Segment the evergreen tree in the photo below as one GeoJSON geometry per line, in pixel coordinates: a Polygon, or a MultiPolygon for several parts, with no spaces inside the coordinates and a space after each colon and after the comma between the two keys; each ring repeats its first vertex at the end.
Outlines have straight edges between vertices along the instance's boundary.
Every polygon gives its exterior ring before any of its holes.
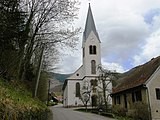
{"type": "Polygon", "coordinates": [[[1,0],[0,3],[0,26],[1,30],[0,35],[0,75],[2,75],[7,78],[10,79],[10,77],[14,77],[17,75],[18,69],[18,64],[20,59],[19,54],[21,44],[20,46],[20,44],[23,39],[24,24],[25,14],[25,13],[20,10],[19,7],[19,1],[17,0],[1,0]]]}

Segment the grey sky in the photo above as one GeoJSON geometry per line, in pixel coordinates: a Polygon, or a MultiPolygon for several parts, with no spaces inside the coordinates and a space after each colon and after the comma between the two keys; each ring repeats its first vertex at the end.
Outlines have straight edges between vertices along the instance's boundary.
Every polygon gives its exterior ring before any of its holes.
{"type": "MultiPolygon", "coordinates": [[[[101,48],[102,59],[102,63],[106,68],[111,69],[115,69],[119,72],[123,72],[132,68],[149,60],[153,57],[160,56],[160,44],[158,43],[160,40],[160,0],[102,0],[92,0],[90,2],[93,15],[98,33],[101,41],[102,41],[101,48]]],[[[68,55],[62,57],[62,62],[58,65],[59,68],[57,72],[66,73],[71,73],[75,71],[82,64],[81,59],[81,41],[82,34],[80,34],[80,43],[77,47],[78,50],[68,55]]],[[[85,25],[86,18],[88,7],[88,0],[80,0],[81,2],[79,14],[79,19],[75,22],[75,26],[81,26],[83,32],[85,25]]]]}

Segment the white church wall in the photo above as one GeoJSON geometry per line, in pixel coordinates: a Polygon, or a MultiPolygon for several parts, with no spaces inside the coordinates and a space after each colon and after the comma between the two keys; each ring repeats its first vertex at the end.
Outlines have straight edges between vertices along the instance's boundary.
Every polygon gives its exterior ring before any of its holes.
{"type": "Polygon", "coordinates": [[[63,91],[63,105],[64,107],[68,105],[68,85],[66,85],[65,89],[63,91]]]}
{"type": "Polygon", "coordinates": [[[91,60],[95,60],[96,62],[96,64],[97,68],[100,63],[101,65],[101,58],[100,45],[99,41],[95,35],[93,31],[92,31],[86,41],[85,46],[85,55],[84,60],[83,62],[85,63],[83,63],[85,67],[85,75],[88,76],[97,76],[99,74],[97,71],[95,75],[93,74],[91,74],[91,60]],[[97,53],[92,55],[90,54],[89,53],[89,46],[91,45],[95,45],[96,47],[96,51],[97,53]]]}
{"type": "Polygon", "coordinates": [[[79,82],[81,87],[81,82],[83,81],[73,80],[68,80],[68,94],[69,92],[68,97],[68,106],[72,106],[81,105],[83,104],[81,100],[77,97],[76,96],[76,83],[79,82]]]}
{"type": "Polygon", "coordinates": [[[83,65],[75,72],[73,72],[75,73],[66,79],[82,79],[84,76],[84,66],[83,65]]]}

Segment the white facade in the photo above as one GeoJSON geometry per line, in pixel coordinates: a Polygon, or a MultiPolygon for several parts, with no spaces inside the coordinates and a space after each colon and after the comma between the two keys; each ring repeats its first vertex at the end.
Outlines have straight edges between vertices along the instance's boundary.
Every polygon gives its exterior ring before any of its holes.
{"type": "MultiPolygon", "coordinates": [[[[89,87],[91,88],[91,80],[95,80],[99,75],[99,71],[97,69],[98,65],[101,65],[101,47],[99,37],[97,32],[96,29],[90,6],[89,4],[89,6],[86,23],[85,28],[83,35],[83,40],[82,44],[83,56],[82,54],[83,59],[83,63],[82,65],[76,72],[66,79],[63,88],[63,103],[64,107],[79,106],[83,105],[83,103],[80,97],[76,97],[76,84],[79,84],[80,86],[80,92],[82,91],[83,87],[87,80],[88,86],[89,87]]],[[[92,97],[93,94],[97,94],[97,92],[91,90],[91,96],[89,97],[92,97]]],[[[87,104],[91,104],[91,98],[90,100],[87,104]]]]}
{"type": "Polygon", "coordinates": [[[149,79],[150,80],[148,80],[146,85],[148,89],[149,103],[151,114],[151,116],[152,120],[160,120],[160,99],[157,99],[156,96],[156,90],[157,88],[160,89],[160,67],[158,67],[156,71],[154,73],[149,79]]]}

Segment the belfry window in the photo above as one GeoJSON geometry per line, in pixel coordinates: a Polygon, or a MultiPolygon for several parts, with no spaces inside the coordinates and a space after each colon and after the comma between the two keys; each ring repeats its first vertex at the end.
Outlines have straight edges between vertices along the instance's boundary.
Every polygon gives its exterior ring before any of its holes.
{"type": "Polygon", "coordinates": [[[89,47],[89,53],[92,54],[96,54],[96,46],[94,45],[95,46],[91,45],[89,47]]]}
{"type": "Polygon", "coordinates": [[[96,54],[96,46],[93,46],[93,54],[96,54]]]}
{"type": "Polygon", "coordinates": [[[96,74],[96,62],[97,61],[93,60],[91,62],[91,74],[96,74]]]}

